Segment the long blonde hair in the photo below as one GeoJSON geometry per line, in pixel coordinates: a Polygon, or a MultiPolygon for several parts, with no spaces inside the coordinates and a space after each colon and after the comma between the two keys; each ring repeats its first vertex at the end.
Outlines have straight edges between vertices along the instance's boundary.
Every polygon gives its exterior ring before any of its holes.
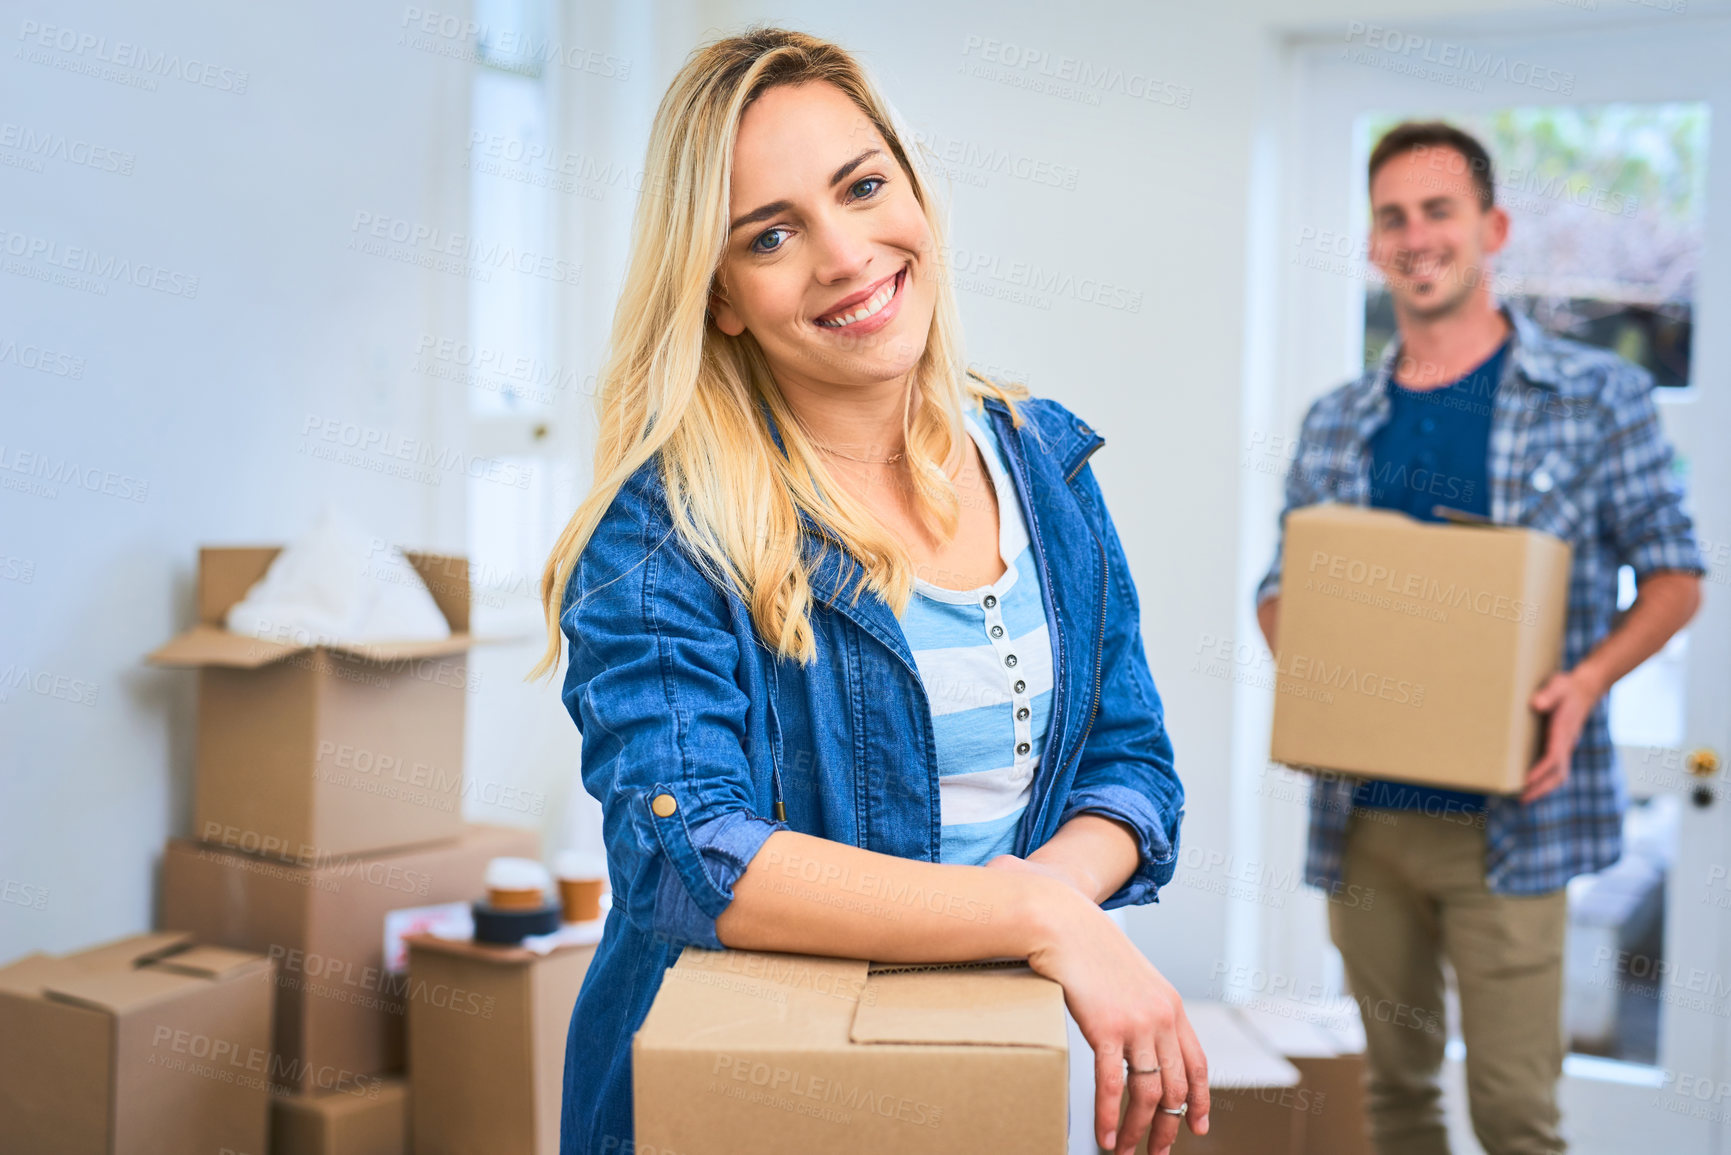
{"type": "MultiPolygon", "coordinates": [[[[817,654],[809,616],[812,591],[801,548],[801,509],[818,523],[827,549],[832,541],[862,565],[853,596],[871,587],[900,617],[913,590],[914,564],[905,547],[833,476],[783,397],[760,348],[749,332],[729,338],[708,319],[708,305],[727,236],[732,159],[739,122],[749,103],[771,87],[821,80],[836,86],[870,119],[903,169],[928,221],[934,253],[947,253],[941,210],[893,124],[890,109],[855,59],[834,44],[782,29],[755,28],[694,50],[661,100],[652,131],[628,264],[596,401],[599,419],[593,487],[567,523],[547,561],[541,586],[549,643],[529,678],[550,672],[560,657],[562,594],[589,538],[626,480],[657,454],[673,526],[711,580],[733,587],[749,607],[757,635],[780,655],[809,663],[817,654]],[[777,452],[758,400],[772,413],[787,453],[777,452]]],[[[960,500],[944,466],[963,450],[963,398],[998,397],[1020,427],[1026,389],[963,370],[959,323],[949,276],[935,274],[936,307],[922,356],[912,370],[903,430],[916,514],[943,541],[951,540],[959,524],[960,500]]]]}

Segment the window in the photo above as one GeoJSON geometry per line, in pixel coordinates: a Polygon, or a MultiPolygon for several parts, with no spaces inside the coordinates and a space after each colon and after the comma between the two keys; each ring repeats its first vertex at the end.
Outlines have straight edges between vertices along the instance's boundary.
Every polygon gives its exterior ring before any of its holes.
{"type": "MultiPolygon", "coordinates": [[[[1669,103],[1507,108],[1487,113],[1440,117],[1476,136],[1493,155],[1496,201],[1511,215],[1510,243],[1494,262],[1500,295],[1551,331],[1614,351],[1649,370],[1660,387],[1690,385],[1690,356],[1697,274],[1702,250],[1709,114],[1705,103],[1669,103]]],[[[1395,331],[1391,300],[1374,278],[1365,300],[1366,364],[1374,363],[1395,331]]],[[[1359,119],[1360,155],[1366,157],[1377,139],[1398,121],[1433,117],[1376,113],[1359,119]]]]}

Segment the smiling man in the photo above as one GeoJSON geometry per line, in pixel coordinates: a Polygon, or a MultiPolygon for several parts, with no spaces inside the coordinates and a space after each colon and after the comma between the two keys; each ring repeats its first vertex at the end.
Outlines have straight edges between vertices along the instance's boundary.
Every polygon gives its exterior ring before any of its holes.
{"type": "MultiPolygon", "coordinates": [[[[1616,768],[1605,699],[1612,684],[1658,650],[1695,613],[1703,568],[1644,371],[1610,353],[1552,336],[1493,298],[1490,260],[1507,241],[1510,219],[1495,203],[1491,158],[1477,139],[1444,123],[1405,123],[1385,134],[1369,158],[1370,258],[1387,283],[1400,333],[1377,367],[1319,399],[1307,413],[1286,487],[1286,511],[1331,499],[1394,509],[1431,521],[1440,505],[1554,534],[1573,548],[1563,665],[1530,702],[1547,720],[1545,746],[1518,796],[1485,796],[1379,780],[1319,780],[1313,785],[1306,881],[1329,890],[1375,891],[1372,904],[1330,906],[1330,929],[1355,999],[1364,1007],[1405,1007],[1409,1014],[1366,1015],[1369,1129],[1381,1155],[1447,1155],[1439,1079],[1445,1041],[1443,957],[1457,975],[1472,1122],[1487,1155],[1562,1151],[1555,1094],[1565,1048],[1560,1019],[1567,880],[1617,861],[1626,795],[1616,768]],[[1617,617],[1618,569],[1632,566],[1639,592],[1629,612],[1617,617]]],[[[1281,557],[1279,547],[1257,593],[1259,622],[1272,650],[1277,641],[1281,557]]]]}

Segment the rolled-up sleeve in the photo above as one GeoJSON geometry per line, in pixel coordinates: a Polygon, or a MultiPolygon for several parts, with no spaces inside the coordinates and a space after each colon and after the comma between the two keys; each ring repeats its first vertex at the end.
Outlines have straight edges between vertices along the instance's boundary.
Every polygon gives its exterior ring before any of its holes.
{"type": "Polygon", "coordinates": [[[616,907],[642,928],[675,944],[720,948],[714,922],[732,901],[734,884],[770,833],[787,826],[755,813],[757,794],[745,752],[748,699],[735,680],[741,644],[729,625],[727,600],[676,541],[665,519],[653,516],[653,502],[627,484],[594,532],[566,587],[560,622],[569,647],[562,697],[582,735],[581,772],[586,789],[602,803],[604,832],[616,907]]]}
{"type": "Polygon", "coordinates": [[[1081,751],[1071,790],[1061,814],[1060,825],[1079,814],[1092,813],[1116,819],[1135,833],[1140,864],[1130,879],[1101,905],[1109,908],[1157,901],[1158,890],[1174,877],[1185,794],[1174,765],[1173,748],[1165,727],[1162,706],[1150,672],[1141,636],[1139,600],[1123,548],[1090,466],[1084,466],[1077,478],[1078,487],[1101,513],[1108,564],[1106,628],[1101,659],[1103,673],[1098,711],[1081,751]]]}
{"type": "Polygon", "coordinates": [[[1621,563],[1630,566],[1639,577],[1655,571],[1670,570],[1705,573],[1703,560],[1673,467],[1673,450],[1664,434],[1652,396],[1652,379],[1643,369],[1625,363],[1608,379],[1601,396],[1608,416],[1606,435],[1600,450],[1605,470],[1605,500],[1602,508],[1604,530],[1621,563]]]}

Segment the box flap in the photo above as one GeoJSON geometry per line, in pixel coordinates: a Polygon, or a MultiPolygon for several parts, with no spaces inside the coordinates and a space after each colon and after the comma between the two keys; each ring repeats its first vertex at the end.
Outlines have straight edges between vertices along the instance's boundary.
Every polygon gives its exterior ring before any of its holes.
{"type": "Polygon", "coordinates": [[[937,966],[916,969],[886,968],[871,971],[850,1031],[850,1040],[856,1043],[948,1044],[1046,1047],[1061,1050],[1068,1046],[1062,987],[1023,965],[937,966]]]}
{"type": "Polygon", "coordinates": [[[250,637],[232,632],[218,626],[200,624],[172,639],[146,656],[146,661],[158,665],[187,667],[212,666],[249,669],[261,667],[303,650],[307,647],[250,637]]]}
{"type": "Polygon", "coordinates": [[[1533,540],[1548,542],[1567,550],[1567,544],[1555,536],[1530,527],[1494,522],[1480,516],[1438,505],[1432,511],[1446,520],[1439,522],[1423,521],[1402,511],[1359,505],[1349,502],[1329,501],[1293,510],[1285,516],[1290,521],[1309,522],[1322,525],[1401,526],[1422,532],[1433,533],[1440,529],[1479,533],[1492,532],[1526,537],[1533,540]]]}
{"type": "Polygon", "coordinates": [[[687,947],[663,977],[662,986],[636,1038],[636,1047],[702,1051],[717,1048],[774,1048],[803,1051],[845,1049],[857,1003],[867,981],[866,961],[764,952],[706,950],[687,947]]]}
{"type": "Polygon", "coordinates": [[[122,938],[62,956],[67,961],[82,967],[103,966],[129,966],[141,959],[156,957],[184,948],[192,942],[193,935],[185,931],[166,930],[143,933],[122,938]]]}
{"type": "MultiPolygon", "coordinates": [[[[212,666],[247,669],[259,668],[294,654],[320,648],[316,646],[292,644],[247,636],[215,626],[201,624],[179,635],[147,655],[146,661],[158,665],[185,667],[212,666]]],[[[328,644],[322,648],[364,661],[379,663],[421,659],[462,653],[477,643],[466,633],[439,639],[347,644],[328,644]]]]}
{"type": "Polygon", "coordinates": [[[44,989],[70,974],[87,971],[100,971],[130,968],[140,960],[180,949],[193,938],[185,931],[166,931],[128,936],[79,951],[57,956],[40,953],[34,953],[0,969],[0,989],[38,997],[44,989]]]}
{"type": "Polygon", "coordinates": [[[251,972],[270,965],[265,957],[220,947],[191,945],[191,936],[185,932],[164,932],[136,937],[58,959],[59,973],[42,974],[41,997],[121,1014],[157,1001],[184,993],[190,986],[251,972]]]}
{"type": "Polygon", "coordinates": [[[464,556],[427,553],[403,550],[404,555],[424,582],[453,633],[468,633],[470,626],[470,585],[468,559],[464,556]]]}
{"type": "Polygon", "coordinates": [[[143,960],[143,965],[176,974],[219,981],[256,970],[269,964],[269,959],[259,954],[210,945],[198,945],[171,954],[143,960]]]}
{"type": "Polygon", "coordinates": [[[197,594],[198,622],[222,628],[230,608],[243,599],[252,586],[264,576],[271,563],[281,551],[281,546],[256,547],[202,547],[199,551],[197,594]]]}
{"type": "Polygon", "coordinates": [[[1272,1051],[1268,1043],[1260,1036],[1227,1004],[1197,1001],[1185,1003],[1186,1012],[1208,1059],[1208,1080],[1211,1091],[1265,1087],[1290,1087],[1299,1085],[1301,1076],[1296,1067],[1272,1051]]]}
{"type": "Polygon", "coordinates": [[[0,967],[0,991],[30,997],[38,997],[44,985],[60,972],[63,965],[61,960],[46,954],[38,952],[23,957],[4,967],[0,967]]]}
{"type": "MultiPolygon", "coordinates": [[[[149,654],[146,660],[158,665],[256,668],[312,647],[234,634],[224,628],[228,612],[262,578],[283,547],[279,546],[245,547],[202,547],[199,552],[197,606],[198,624],[149,654]]],[[[461,556],[402,551],[425,583],[453,634],[449,639],[361,644],[329,647],[369,661],[409,660],[460,653],[474,643],[469,637],[470,595],[467,558],[461,556]]]]}
{"type": "Polygon", "coordinates": [[[121,970],[98,969],[86,970],[70,970],[51,980],[43,989],[43,998],[53,1001],[70,1003],[122,1015],[153,1003],[181,995],[198,982],[189,976],[153,966],[143,966],[121,970]]]}
{"type": "Polygon", "coordinates": [[[454,633],[445,639],[376,642],[372,643],[328,643],[324,648],[370,662],[390,662],[446,656],[464,652],[476,643],[468,633],[454,633]]]}
{"type": "MultiPolygon", "coordinates": [[[[198,595],[198,620],[205,624],[223,626],[228,612],[264,575],[283,547],[279,545],[247,547],[202,547],[199,552],[198,595]]],[[[467,632],[469,625],[470,587],[467,557],[412,551],[404,549],[403,554],[422,579],[453,632],[467,632]]]]}

